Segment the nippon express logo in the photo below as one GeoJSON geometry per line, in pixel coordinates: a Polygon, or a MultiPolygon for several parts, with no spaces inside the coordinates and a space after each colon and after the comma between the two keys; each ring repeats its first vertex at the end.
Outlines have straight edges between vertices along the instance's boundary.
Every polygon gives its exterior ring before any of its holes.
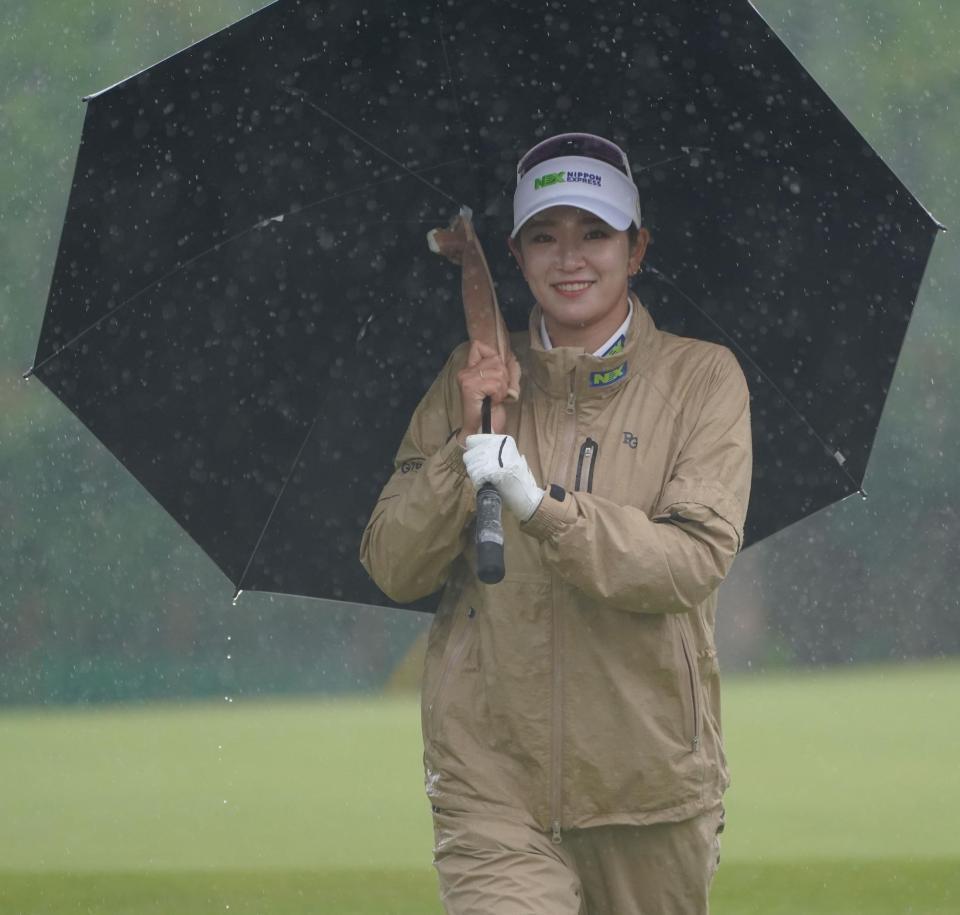
{"type": "Polygon", "coordinates": [[[598,174],[580,171],[560,171],[553,173],[549,173],[534,179],[534,190],[538,190],[543,188],[562,183],[582,183],[597,187],[602,186],[602,178],[598,174]]]}

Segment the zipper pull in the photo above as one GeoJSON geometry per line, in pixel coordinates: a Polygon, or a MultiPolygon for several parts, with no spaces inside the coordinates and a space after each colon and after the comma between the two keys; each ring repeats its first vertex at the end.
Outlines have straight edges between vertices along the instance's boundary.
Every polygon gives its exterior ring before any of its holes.
{"type": "Polygon", "coordinates": [[[569,394],[566,409],[567,414],[573,414],[575,411],[575,394],[572,389],[569,394]]]}
{"type": "Polygon", "coordinates": [[[562,839],[560,822],[559,820],[555,820],[552,825],[552,842],[558,845],[562,843],[562,839]]]}

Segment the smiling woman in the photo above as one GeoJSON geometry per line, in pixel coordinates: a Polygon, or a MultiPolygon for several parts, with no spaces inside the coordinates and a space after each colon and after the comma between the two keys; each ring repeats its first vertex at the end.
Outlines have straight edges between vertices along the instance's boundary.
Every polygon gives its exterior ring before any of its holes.
{"type": "Polygon", "coordinates": [[[510,248],[534,297],[542,309],[546,332],[553,346],[581,346],[586,352],[595,352],[628,317],[628,280],[640,267],[650,238],[647,230],[631,225],[632,232],[616,229],[590,211],[567,205],[557,205],[542,211],[527,221],[516,235],[509,240],[510,248]]]}
{"type": "Polygon", "coordinates": [[[508,244],[544,316],[544,340],[558,346],[579,346],[592,353],[626,320],[630,310],[627,293],[629,277],[640,270],[650,235],[641,225],[639,192],[633,181],[627,154],[609,140],[588,134],[568,133],[545,139],[523,156],[518,165],[513,227],[508,244]]]}
{"type": "Polygon", "coordinates": [[[604,138],[568,133],[540,143],[519,163],[510,246],[535,301],[527,333],[514,334],[510,345],[521,366],[519,401],[507,404],[493,381],[506,373],[498,354],[461,345],[418,407],[397,455],[397,470],[384,489],[364,535],[361,558],[380,588],[399,599],[415,599],[443,585],[444,595],[430,633],[423,681],[423,725],[427,791],[434,812],[435,860],[447,913],[574,915],[580,911],[690,915],[705,912],[724,818],[721,799],[728,780],[721,743],[713,626],[717,589],[741,544],[752,469],[747,388],[738,363],[725,347],[661,333],[627,284],[643,260],[649,240],[626,155],[604,138]],[[502,519],[506,574],[500,585],[481,584],[469,548],[474,489],[494,485],[510,512],[502,519]],[[482,386],[501,411],[491,434],[480,434],[473,406],[482,386]],[[416,475],[402,470],[419,461],[416,475]]]}

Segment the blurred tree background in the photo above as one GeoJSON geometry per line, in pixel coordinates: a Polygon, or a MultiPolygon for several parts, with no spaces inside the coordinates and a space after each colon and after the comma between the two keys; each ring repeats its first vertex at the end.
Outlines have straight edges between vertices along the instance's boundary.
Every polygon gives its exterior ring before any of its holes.
{"type": "MultiPolygon", "coordinates": [[[[64,0],[5,0],[0,42],[0,373],[0,703],[48,703],[165,697],[372,689],[382,685],[427,623],[419,614],[247,593],[233,606],[231,584],[83,427],[39,383],[20,380],[33,358],[70,186],[84,111],[81,96],[112,84],[256,9],[244,0],[96,0],[80,5],[64,0]]],[[[945,458],[959,452],[960,419],[949,394],[960,381],[959,318],[952,301],[960,274],[956,235],[938,239],[890,395],[865,485],[870,498],[848,500],[745,552],[721,594],[719,644],[726,667],[842,663],[959,653],[958,600],[950,573],[960,538],[957,477],[945,458]]],[[[960,223],[960,188],[953,164],[960,156],[952,106],[960,99],[956,49],[960,36],[960,5],[922,0],[755,0],[761,12],[882,157],[942,223],[960,223]]]]}

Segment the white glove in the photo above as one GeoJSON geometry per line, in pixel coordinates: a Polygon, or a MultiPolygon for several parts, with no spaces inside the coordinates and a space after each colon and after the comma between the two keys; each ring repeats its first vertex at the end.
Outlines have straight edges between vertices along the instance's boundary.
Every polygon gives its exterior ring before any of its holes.
{"type": "Polygon", "coordinates": [[[487,481],[495,487],[510,510],[522,522],[527,521],[534,514],[545,494],[545,490],[539,487],[524,458],[519,452],[512,436],[496,434],[474,434],[466,437],[463,462],[477,491],[487,481]]]}

